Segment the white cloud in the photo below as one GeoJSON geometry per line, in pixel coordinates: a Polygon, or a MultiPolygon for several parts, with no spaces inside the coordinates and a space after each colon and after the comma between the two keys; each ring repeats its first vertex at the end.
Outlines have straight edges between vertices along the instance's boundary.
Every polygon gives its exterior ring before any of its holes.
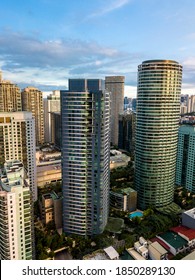
{"type": "MultiPolygon", "coordinates": [[[[98,17],[109,13],[126,5],[130,2],[132,1],[130,0],[114,0],[116,1],[111,1],[111,3],[110,4],[106,6],[106,5],[100,9],[93,13],[91,13],[88,17],[87,15],[87,19],[98,17]]],[[[105,4],[108,1],[104,1],[105,4]]]]}

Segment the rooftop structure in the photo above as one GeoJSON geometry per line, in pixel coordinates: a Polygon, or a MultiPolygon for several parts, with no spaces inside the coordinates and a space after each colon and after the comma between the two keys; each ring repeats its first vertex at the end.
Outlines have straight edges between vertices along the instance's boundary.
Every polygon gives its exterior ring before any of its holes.
{"type": "Polygon", "coordinates": [[[192,229],[195,229],[195,208],[193,208],[191,209],[186,211],[182,213],[182,225],[192,229]]]}
{"type": "Polygon", "coordinates": [[[110,260],[118,260],[119,259],[119,255],[117,251],[111,246],[110,246],[106,248],[105,247],[104,251],[110,260]]]}

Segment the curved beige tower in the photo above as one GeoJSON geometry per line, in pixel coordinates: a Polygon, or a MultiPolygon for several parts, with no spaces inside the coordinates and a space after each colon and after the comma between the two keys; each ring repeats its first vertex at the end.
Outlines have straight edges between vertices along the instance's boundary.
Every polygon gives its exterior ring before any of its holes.
{"type": "Polygon", "coordinates": [[[135,155],[135,184],[138,195],[138,208],[145,209],[150,206],[159,207],[165,206],[173,202],[174,187],[175,181],[176,160],[178,133],[180,110],[180,100],[182,73],[182,67],[178,62],[170,60],[151,60],[142,62],[138,67],[138,79],[137,102],[137,115],[136,132],[135,155]]]}

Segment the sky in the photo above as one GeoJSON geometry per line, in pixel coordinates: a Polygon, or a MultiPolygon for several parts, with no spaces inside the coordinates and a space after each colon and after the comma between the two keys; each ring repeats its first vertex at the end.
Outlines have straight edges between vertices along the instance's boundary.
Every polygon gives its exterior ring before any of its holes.
{"type": "Polygon", "coordinates": [[[137,68],[143,61],[153,59],[169,59],[178,61],[183,67],[182,94],[195,94],[195,0],[189,0],[27,0],[1,0],[0,15],[0,68],[3,73],[3,79],[16,83],[22,88],[26,86],[34,86],[45,92],[57,89],[67,89],[68,78],[92,78],[103,79],[107,76],[114,75],[125,75],[125,96],[136,97],[137,73],[137,68]]]}

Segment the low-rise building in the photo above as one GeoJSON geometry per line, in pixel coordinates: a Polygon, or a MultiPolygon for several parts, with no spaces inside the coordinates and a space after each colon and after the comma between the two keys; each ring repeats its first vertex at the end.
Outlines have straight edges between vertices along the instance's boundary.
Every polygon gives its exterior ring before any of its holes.
{"type": "Polygon", "coordinates": [[[134,258],[132,259],[139,260],[146,260],[143,256],[138,253],[134,248],[130,248],[126,250],[128,251],[127,252],[134,258]]]}
{"type": "Polygon", "coordinates": [[[140,243],[139,241],[138,241],[134,243],[134,248],[140,255],[146,259],[148,259],[148,248],[140,243]]]}
{"type": "Polygon", "coordinates": [[[155,242],[151,242],[148,247],[148,250],[149,258],[153,260],[166,260],[168,255],[168,251],[163,247],[156,241],[155,242]]]}
{"type": "Polygon", "coordinates": [[[62,178],[61,163],[61,153],[57,151],[50,152],[46,150],[45,151],[41,150],[43,151],[37,151],[36,154],[37,175],[37,186],[39,187],[43,187],[46,185],[57,182],[61,182],[62,178]]]}
{"type": "Polygon", "coordinates": [[[58,229],[62,228],[62,194],[56,194],[53,190],[53,192],[45,194],[42,195],[42,199],[40,203],[41,208],[41,212],[42,222],[45,224],[47,224],[52,221],[55,223],[56,229],[58,229]]]}
{"type": "Polygon", "coordinates": [[[117,209],[124,211],[132,211],[136,210],[137,206],[137,191],[131,188],[127,188],[121,189],[123,188],[118,188],[116,189],[112,189],[114,190],[110,191],[110,206],[117,209]]]}
{"type": "Polygon", "coordinates": [[[195,247],[195,229],[191,229],[187,227],[183,226],[179,226],[177,227],[171,228],[171,232],[172,231],[176,233],[186,240],[187,240],[188,244],[188,245],[191,249],[195,247]]]}
{"type": "Polygon", "coordinates": [[[111,246],[110,246],[106,248],[105,247],[104,251],[110,260],[118,260],[119,259],[119,255],[117,251],[111,246]]]}
{"type": "Polygon", "coordinates": [[[119,259],[119,255],[117,251],[113,248],[115,247],[110,246],[104,249],[100,249],[91,253],[92,254],[85,255],[83,258],[83,260],[117,260],[119,259]]]}
{"type": "Polygon", "coordinates": [[[195,260],[195,251],[192,252],[183,258],[181,259],[184,260],[195,260]]]}
{"type": "MultiPolygon", "coordinates": [[[[118,153],[114,155],[112,155],[110,157],[110,168],[111,170],[116,168],[121,167],[127,166],[129,161],[130,161],[130,157],[125,154],[124,154],[119,151],[116,151],[120,153],[118,153]]],[[[112,154],[112,150],[111,153],[112,154]]]]}
{"type": "Polygon", "coordinates": [[[195,229],[195,208],[193,208],[191,209],[186,211],[182,213],[182,225],[192,229],[195,229]]]}
{"type": "Polygon", "coordinates": [[[179,253],[186,252],[186,249],[188,249],[188,241],[183,238],[179,235],[173,232],[169,231],[162,234],[157,235],[158,239],[162,240],[164,243],[168,245],[170,251],[174,256],[179,253]]]}

